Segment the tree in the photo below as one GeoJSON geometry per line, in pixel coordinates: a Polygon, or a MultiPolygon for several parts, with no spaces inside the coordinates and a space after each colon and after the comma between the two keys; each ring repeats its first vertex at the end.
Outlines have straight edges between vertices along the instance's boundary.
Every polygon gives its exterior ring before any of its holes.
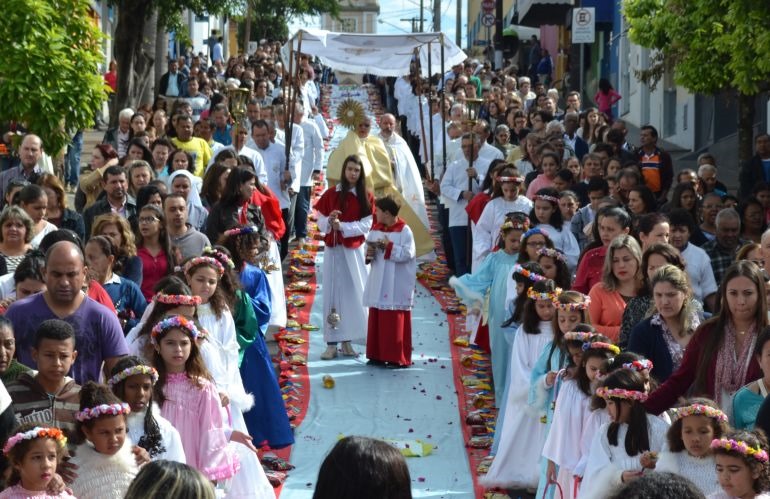
{"type": "Polygon", "coordinates": [[[0,121],[20,121],[31,131],[40,136],[48,153],[54,156],[69,143],[74,130],[91,127],[107,95],[107,88],[98,67],[102,59],[101,48],[102,34],[91,19],[88,0],[4,0],[3,5],[3,21],[0,26],[0,67],[0,121]]]}
{"type": "Polygon", "coordinates": [[[244,0],[246,13],[245,20],[245,33],[244,48],[246,48],[252,35],[256,35],[257,39],[279,39],[288,38],[288,23],[291,19],[304,16],[315,16],[326,13],[334,17],[339,16],[339,1],[335,0],[244,0]]]}
{"type": "Polygon", "coordinates": [[[209,13],[215,15],[231,12],[239,7],[239,0],[113,0],[117,8],[118,21],[115,33],[115,57],[118,67],[118,85],[116,110],[128,107],[136,108],[141,102],[142,97],[155,82],[154,74],[156,37],[178,21],[178,14],[187,8],[196,14],[209,13]]]}
{"type": "Polygon", "coordinates": [[[624,0],[624,13],[629,25],[629,36],[634,43],[659,51],[650,69],[636,74],[641,80],[653,84],[657,83],[667,69],[673,69],[675,81],[692,92],[714,94],[729,90],[737,92],[739,105],[738,127],[739,137],[739,159],[746,162],[752,157],[752,136],[755,113],[754,106],[757,95],[768,89],[770,78],[770,60],[766,56],[770,51],[770,2],[751,0],[624,0]]]}

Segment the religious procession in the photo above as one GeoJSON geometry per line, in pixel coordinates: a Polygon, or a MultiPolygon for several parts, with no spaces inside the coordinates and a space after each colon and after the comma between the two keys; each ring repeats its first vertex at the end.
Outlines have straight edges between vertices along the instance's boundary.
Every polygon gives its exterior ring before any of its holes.
{"type": "Polygon", "coordinates": [[[0,69],[0,134],[0,498],[170,498],[409,499],[422,497],[504,499],[770,499],[770,201],[769,68],[746,73],[733,63],[765,42],[733,43],[732,30],[751,31],[751,20],[770,18],[753,6],[726,16],[695,0],[672,17],[674,0],[653,7],[639,0],[604,2],[499,1],[467,6],[468,31],[441,29],[441,3],[435,0],[433,31],[424,30],[422,7],[409,32],[393,31],[396,5],[330,6],[316,11],[323,29],[277,22],[246,1],[243,13],[212,5],[176,19],[158,1],[110,6],[101,1],[63,0],[66,16],[49,5],[10,1],[4,71],[0,69]],[[709,54],[698,48],[704,37],[688,23],[711,16],[727,26],[709,54]],[[40,80],[62,81],[59,94],[40,80]],[[49,20],[50,33],[30,20],[49,20]]]}

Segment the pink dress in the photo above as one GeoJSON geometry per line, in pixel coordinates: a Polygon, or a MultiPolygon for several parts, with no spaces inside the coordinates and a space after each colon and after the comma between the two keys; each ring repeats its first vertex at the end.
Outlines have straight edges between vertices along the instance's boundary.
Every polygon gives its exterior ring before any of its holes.
{"type": "Polygon", "coordinates": [[[45,491],[31,491],[23,488],[20,483],[4,490],[0,494],[0,499],[24,499],[32,497],[42,499],[74,499],[75,496],[63,491],[61,494],[53,495],[49,494],[45,491]]]}
{"type": "Polygon", "coordinates": [[[197,386],[184,372],[168,374],[163,392],[166,399],[161,408],[161,415],[169,421],[179,431],[188,465],[200,470],[209,480],[216,481],[228,479],[236,474],[240,466],[238,458],[234,451],[228,448],[228,435],[230,431],[223,420],[220,399],[213,384],[207,380],[201,380],[201,385],[197,386]]]}

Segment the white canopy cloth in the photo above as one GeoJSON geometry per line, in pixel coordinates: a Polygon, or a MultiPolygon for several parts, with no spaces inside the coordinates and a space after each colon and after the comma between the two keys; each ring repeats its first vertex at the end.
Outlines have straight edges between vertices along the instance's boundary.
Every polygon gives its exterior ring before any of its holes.
{"type": "Polygon", "coordinates": [[[285,67],[288,67],[290,49],[306,54],[318,57],[323,64],[337,70],[358,74],[371,74],[379,76],[400,76],[408,74],[414,51],[418,49],[421,70],[424,77],[428,77],[428,44],[430,43],[431,61],[434,73],[441,63],[441,44],[443,43],[445,68],[462,63],[468,56],[448,37],[442,33],[384,34],[361,34],[339,33],[316,29],[299,29],[281,49],[281,54],[285,67]]]}

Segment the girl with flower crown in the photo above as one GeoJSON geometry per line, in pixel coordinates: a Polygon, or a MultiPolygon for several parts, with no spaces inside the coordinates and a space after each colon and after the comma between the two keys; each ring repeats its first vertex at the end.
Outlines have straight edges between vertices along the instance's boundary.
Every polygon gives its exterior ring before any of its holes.
{"type": "MultiPolygon", "coordinates": [[[[540,416],[540,421],[544,425],[543,442],[548,434],[553,420],[554,398],[561,385],[563,378],[570,363],[570,357],[565,342],[565,335],[574,329],[578,324],[590,322],[587,313],[588,297],[577,292],[571,291],[564,291],[553,301],[556,309],[552,323],[553,340],[545,346],[540,353],[531,374],[528,403],[528,410],[536,411],[540,416]]],[[[544,481],[542,477],[546,474],[547,463],[541,456],[540,461],[540,476],[538,497],[542,497],[545,488],[540,488],[544,481]]],[[[549,492],[548,497],[552,496],[549,492]]]]}
{"type": "Polygon", "coordinates": [[[8,487],[0,493],[0,499],[26,499],[32,497],[43,499],[75,499],[72,495],[64,491],[57,493],[51,492],[51,487],[58,465],[66,453],[66,445],[67,439],[59,428],[42,427],[34,423],[25,423],[16,429],[8,439],[3,448],[3,452],[12,466],[10,478],[7,483],[8,487]]]}
{"type": "Polygon", "coordinates": [[[153,365],[160,375],[154,389],[154,395],[158,400],[161,407],[161,415],[167,419],[179,430],[188,464],[199,470],[210,480],[218,482],[218,488],[226,491],[228,497],[246,496],[267,498],[274,494],[258,462],[255,467],[253,462],[241,463],[240,454],[234,445],[228,445],[228,440],[256,454],[254,449],[246,447],[251,442],[241,433],[233,430],[227,422],[226,413],[197,345],[201,332],[192,321],[182,316],[175,315],[165,318],[154,326],[150,336],[154,348],[153,365]],[[250,492],[234,495],[236,475],[255,482],[250,492]]]}
{"type": "Polygon", "coordinates": [[[671,472],[685,477],[693,482],[705,496],[719,491],[719,484],[715,467],[715,459],[709,444],[715,439],[720,439],[727,431],[728,426],[727,417],[712,400],[700,398],[688,399],[682,406],[672,409],[674,421],[668,431],[668,449],[661,454],[654,470],[660,472],[671,472]]]}
{"type": "Polygon", "coordinates": [[[513,338],[512,334],[515,330],[502,327],[507,317],[505,298],[511,274],[518,258],[515,247],[518,242],[516,231],[517,225],[507,220],[500,229],[500,238],[498,245],[503,250],[490,253],[476,271],[458,278],[450,277],[449,284],[454,287],[460,297],[472,307],[471,313],[480,314],[488,294],[489,304],[486,320],[489,327],[491,358],[496,400],[501,403],[506,381],[513,338]]]}
{"type": "Polygon", "coordinates": [[[577,487],[575,476],[579,476],[578,466],[583,456],[581,446],[576,444],[576,439],[582,435],[591,412],[590,405],[594,383],[598,376],[603,363],[620,351],[606,337],[596,334],[595,330],[587,324],[578,324],[570,331],[564,334],[565,349],[570,355],[571,363],[576,367],[560,385],[549,431],[543,447],[543,457],[546,461],[546,472],[540,477],[538,497],[542,497],[542,491],[553,492],[552,482],[557,482],[566,497],[574,497],[577,487]]]}
{"type": "Polygon", "coordinates": [[[528,214],[532,206],[532,202],[524,196],[520,195],[520,190],[524,180],[516,168],[508,166],[502,169],[499,173],[494,184],[491,200],[486,204],[476,225],[473,237],[473,264],[472,271],[475,272],[477,267],[482,263],[486,255],[495,250],[500,228],[507,218],[507,214],[518,212],[528,214]]]}
{"type": "MultiPolygon", "coordinates": [[[[254,406],[253,396],[247,393],[244,387],[239,368],[239,348],[234,320],[220,287],[220,281],[225,271],[224,266],[216,259],[209,256],[201,256],[188,259],[183,266],[183,272],[194,295],[201,297],[201,303],[197,308],[197,317],[207,334],[207,342],[215,347],[216,359],[205,358],[206,366],[217,365],[222,369],[213,375],[213,380],[218,388],[225,396],[222,405],[226,408],[225,418],[230,427],[234,430],[232,434],[242,445],[234,445],[244,469],[260,468],[255,447],[247,428],[243,414],[254,406]]],[[[239,497],[248,495],[248,490],[256,490],[268,483],[263,472],[253,475],[249,471],[235,475],[229,497],[239,497]]],[[[243,312],[248,313],[254,312],[249,308],[243,312]]]]}
{"type": "Polygon", "coordinates": [[[148,462],[150,458],[147,451],[133,444],[127,434],[127,417],[130,412],[129,405],[120,401],[106,386],[88,382],[80,390],[80,410],[75,416],[78,422],[77,429],[87,441],[76,448],[75,455],[70,462],[77,467],[77,476],[71,485],[74,495],[79,498],[108,498],[121,499],[138,471],[138,464],[148,462]]]}
{"type": "Polygon", "coordinates": [[[568,290],[571,286],[572,276],[568,266],[566,257],[560,250],[544,247],[537,250],[537,262],[543,270],[543,275],[547,278],[554,280],[557,286],[568,290]]]}
{"type": "Polygon", "coordinates": [[[537,191],[534,197],[534,202],[530,217],[535,227],[540,227],[546,231],[553,243],[554,247],[566,256],[568,266],[571,271],[576,268],[580,252],[580,248],[569,227],[565,227],[565,221],[562,216],[559,206],[559,192],[553,188],[544,188],[537,191]]]}
{"type": "Polygon", "coordinates": [[[630,369],[618,369],[605,378],[594,396],[604,402],[610,421],[602,425],[592,441],[578,498],[592,499],[606,497],[615,487],[638,478],[647,469],[654,469],[658,454],[665,449],[668,424],[658,417],[646,413],[643,403],[647,398],[644,380],[640,373],[630,369]]]}
{"type": "MultiPolygon", "coordinates": [[[[227,236],[226,241],[232,248],[232,252],[221,246],[204,249],[204,255],[217,259],[225,269],[218,287],[226,298],[227,303],[235,303],[233,313],[239,348],[239,369],[245,391],[253,395],[254,407],[243,414],[246,426],[254,442],[267,442],[271,448],[282,448],[294,443],[294,438],[279,385],[267,346],[263,336],[266,332],[271,311],[270,292],[264,272],[261,268],[246,262],[244,258],[254,261],[259,251],[251,251],[253,242],[259,245],[259,233],[246,231],[227,236]],[[239,282],[235,269],[241,269],[239,282]]],[[[231,229],[228,234],[241,229],[231,229]]]]}
{"type": "Polygon", "coordinates": [[[768,441],[764,433],[760,429],[753,432],[742,430],[728,431],[722,438],[715,438],[711,443],[711,449],[715,456],[717,477],[722,490],[709,495],[707,499],[770,499],[770,467],[768,452],[768,441]]]}
{"type": "MultiPolygon", "coordinates": [[[[479,481],[486,486],[533,490],[537,488],[539,473],[539,459],[544,436],[544,426],[540,421],[540,414],[533,410],[529,410],[527,401],[534,365],[539,355],[548,344],[553,341],[553,330],[552,325],[555,314],[554,302],[561,291],[551,280],[540,280],[535,282],[529,291],[524,311],[522,323],[514,339],[508,372],[509,378],[507,400],[498,402],[505,405],[505,418],[501,425],[496,425],[496,433],[500,431],[500,445],[487,474],[479,481]]],[[[501,382],[495,378],[495,383],[501,382]]]]}
{"type": "Polygon", "coordinates": [[[160,409],[153,400],[153,387],[158,379],[158,374],[156,369],[148,365],[141,359],[135,356],[127,356],[120,359],[111,372],[111,377],[107,380],[107,384],[116,396],[129,405],[131,411],[127,418],[128,434],[131,440],[148,452],[152,460],[170,460],[186,463],[184,451],[178,430],[172,426],[170,422],[160,415],[160,409]]]}

